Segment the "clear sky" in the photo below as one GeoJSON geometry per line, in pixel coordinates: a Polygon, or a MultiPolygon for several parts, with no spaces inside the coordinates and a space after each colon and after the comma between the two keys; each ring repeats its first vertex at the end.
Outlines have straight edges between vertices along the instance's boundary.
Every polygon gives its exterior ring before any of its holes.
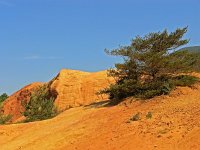
{"type": "Polygon", "coordinates": [[[200,45],[200,0],[0,0],[0,70],[0,94],[4,92],[10,94],[24,86],[32,82],[39,81],[48,81],[56,75],[60,69],[65,68],[75,69],[87,71],[97,71],[106,69],[111,67],[118,59],[108,56],[104,52],[105,48],[111,49],[116,48],[120,45],[125,45],[130,44],[130,40],[137,35],[143,35],[150,32],[159,31],[166,28],[172,31],[179,27],[189,26],[189,30],[185,37],[190,39],[188,46],[195,45],[200,45]]]}

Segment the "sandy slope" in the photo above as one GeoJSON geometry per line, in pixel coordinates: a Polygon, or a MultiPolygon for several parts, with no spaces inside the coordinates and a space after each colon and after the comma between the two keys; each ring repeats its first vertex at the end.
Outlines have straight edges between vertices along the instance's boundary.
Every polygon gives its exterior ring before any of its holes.
{"type": "Polygon", "coordinates": [[[0,126],[0,149],[3,150],[78,150],[158,150],[199,150],[200,148],[200,85],[197,85],[192,88],[179,88],[169,96],[164,96],[158,97],[153,100],[146,102],[131,102],[129,98],[126,103],[120,105],[111,107],[106,106],[102,107],[107,103],[101,103],[88,106],[69,109],[58,116],[56,118],[44,121],[24,124],[17,124],[0,126]],[[141,120],[134,122],[128,122],[130,117],[138,112],[141,112],[141,120]],[[146,119],[145,114],[150,111],[153,115],[153,119],[146,119]]]}

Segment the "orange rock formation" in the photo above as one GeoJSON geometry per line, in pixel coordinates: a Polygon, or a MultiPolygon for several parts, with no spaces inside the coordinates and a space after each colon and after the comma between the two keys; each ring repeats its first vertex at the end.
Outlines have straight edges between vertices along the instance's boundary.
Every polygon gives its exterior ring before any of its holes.
{"type": "MultiPolygon", "coordinates": [[[[113,82],[113,79],[108,77],[107,75],[107,71],[103,71],[94,73],[85,72],[74,70],[70,70],[64,69],[60,71],[60,73],[54,79],[47,83],[48,85],[49,83],[50,90],[56,97],[55,104],[58,108],[60,110],[65,110],[65,109],[78,106],[92,104],[90,103],[101,101],[107,99],[107,95],[96,95],[97,92],[102,89],[106,88],[109,84],[113,82]]],[[[23,118],[22,112],[24,111],[24,107],[23,107],[22,103],[26,103],[29,101],[31,93],[35,88],[42,85],[42,83],[33,83],[23,88],[17,92],[12,95],[4,102],[2,110],[4,114],[11,114],[12,116],[12,121],[16,122],[16,121],[20,120],[21,116],[23,118]]]]}
{"type": "Polygon", "coordinates": [[[84,105],[87,105],[91,103],[101,101],[107,99],[107,96],[105,95],[98,96],[96,93],[100,90],[105,88],[109,86],[109,84],[113,82],[112,78],[107,77],[107,71],[103,71],[94,73],[85,72],[73,70],[67,70],[65,69],[60,72],[56,78],[52,80],[50,86],[52,91],[56,92],[57,93],[57,97],[55,101],[55,103],[58,107],[61,110],[72,107],[84,105]]]}

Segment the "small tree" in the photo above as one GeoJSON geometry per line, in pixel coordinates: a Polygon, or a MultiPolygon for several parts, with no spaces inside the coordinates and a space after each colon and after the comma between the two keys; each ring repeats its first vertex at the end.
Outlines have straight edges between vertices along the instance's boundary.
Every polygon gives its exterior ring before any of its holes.
{"type": "Polygon", "coordinates": [[[9,96],[5,93],[3,93],[0,97],[0,103],[1,103],[7,99],[8,97],[9,96]]]}
{"type": "Polygon", "coordinates": [[[12,115],[5,115],[0,112],[0,125],[6,124],[7,123],[12,119],[12,115]]]}
{"type": "Polygon", "coordinates": [[[56,107],[54,106],[54,102],[55,98],[50,94],[49,89],[47,85],[43,85],[45,86],[42,86],[37,89],[36,89],[34,93],[32,93],[30,100],[25,106],[25,110],[24,115],[26,118],[26,122],[41,120],[49,119],[50,118],[54,117],[57,113],[56,107]]]}
{"type": "Polygon", "coordinates": [[[176,31],[169,33],[165,30],[162,32],[151,33],[143,37],[138,36],[134,39],[132,41],[130,46],[124,46],[114,50],[110,51],[106,50],[106,53],[110,55],[119,56],[123,57],[124,62],[122,63],[115,64],[115,69],[110,69],[108,74],[116,79],[116,83],[110,86],[109,88],[102,91],[99,93],[107,93],[110,95],[110,99],[116,102],[120,102],[124,98],[130,96],[138,97],[143,98],[150,98],[159,95],[164,94],[168,94],[174,85],[175,78],[173,78],[174,74],[188,72],[192,70],[192,67],[196,61],[191,53],[189,53],[186,51],[176,51],[177,48],[184,45],[188,43],[188,39],[182,39],[183,35],[187,32],[187,28],[177,29],[176,31]]]}
{"type": "Polygon", "coordinates": [[[0,126],[2,124],[6,124],[7,123],[12,119],[12,115],[7,115],[3,114],[2,107],[3,107],[3,103],[8,97],[9,96],[5,93],[3,93],[0,97],[0,126]]]}

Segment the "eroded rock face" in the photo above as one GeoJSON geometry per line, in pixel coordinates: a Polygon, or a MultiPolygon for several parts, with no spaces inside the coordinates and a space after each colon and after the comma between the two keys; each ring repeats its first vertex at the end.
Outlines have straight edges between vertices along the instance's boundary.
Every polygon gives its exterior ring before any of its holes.
{"type": "Polygon", "coordinates": [[[98,91],[107,87],[113,82],[113,79],[108,77],[107,75],[107,71],[103,71],[94,73],[84,72],[75,70],[71,70],[63,69],[65,70],[61,70],[61,71],[56,78],[51,81],[50,85],[51,91],[57,94],[57,99],[56,97],[55,103],[59,110],[64,110],[69,108],[78,106],[91,104],[91,103],[100,101],[105,100],[107,99],[107,95],[103,95],[99,96],[95,94],[98,92],[98,91]]]}
{"type": "MultiPolygon", "coordinates": [[[[108,99],[107,95],[95,95],[98,91],[107,87],[113,82],[113,78],[107,77],[107,71],[103,71],[94,73],[85,72],[74,70],[70,70],[64,69],[60,71],[60,73],[54,79],[47,83],[49,86],[52,95],[56,96],[55,103],[55,104],[60,111],[73,107],[91,104],[91,103],[100,101],[108,99]]],[[[24,108],[23,104],[26,104],[30,99],[31,93],[38,87],[43,85],[45,83],[40,83],[36,82],[38,83],[33,83],[23,88],[12,95],[3,103],[3,107],[1,111],[5,114],[11,114],[12,116],[12,122],[15,122],[19,120],[23,120],[23,116],[24,108]]]]}
{"type": "Polygon", "coordinates": [[[10,96],[9,98],[4,101],[2,109],[1,108],[2,113],[8,115],[8,114],[12,115],[12,121],[14,121],[19,118],[23,116],[22,113],[24,112],[24,108],[23,104],[26,104],[30,99],[31,94],[34,90],[36,88],[42,85],[42,83],[36,82],[37,83],[33,83],[26,86],[10,96]]]}

